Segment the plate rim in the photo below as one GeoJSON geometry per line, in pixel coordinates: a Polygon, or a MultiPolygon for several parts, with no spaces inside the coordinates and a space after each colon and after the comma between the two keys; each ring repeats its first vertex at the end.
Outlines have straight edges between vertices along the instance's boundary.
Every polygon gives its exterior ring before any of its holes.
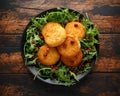
{"type": "MultiPolygon", "coordinates": [[[[31,72],[33,76],[35,76],[35,72],[32,71],[35,69],[31,69],[36,66],[28,66],[26,60],[25,62],[25,58],[24,53],[25,55],[24,49],[24,45],[26,41],[26,36],[27,32],[26,31],[31,24],[32,22],[32,20],[30,20],[26,26],[24,30],[22,35],[21,46],[21,51],[23,52],[21,52],[23,60],[25,67],[29,70],[30,74],[31,72]]],[[[79,79],[78,77],[79,81],[75,81],[75,84],[85,77],[87,76],[85,75],[88,75],[93,68],[96,62],[97,58],[98,57],[94,56],[91,64],[91,68],[85,72],[81,74],[78,75],[82,75],[81,76],[79,79]]],[[[36,16],[32,17],[33,18],[39,17],[43,15],[47,14],[47,12],[50,12],[55,11],[59,8],[50,8],[52,9],[48,9],[37,14],[36,16]]],[[[62,83],[54,83],[49,81],[51,80],[46,80],[40,77],[41,76],[36,76],[37,78],[38,79],[46,83],[54,85],[65,85],[62,83]]],[[[81,13],[73,9],[68,8],[58,7],[64,9],[68,9],[68,10],[76,13],[77,14],[81,14],[79,15],[85,16],[85,14],[81,12],[81,13]]],[[[99,45],[96,46],[97,54],[99,54],[99,45]]],[[[99,42],[99,38],[97,35],[97,39],[99,42]]],[[[57,81],[55,78],[56,82],[57,82],[57,81]]]]}

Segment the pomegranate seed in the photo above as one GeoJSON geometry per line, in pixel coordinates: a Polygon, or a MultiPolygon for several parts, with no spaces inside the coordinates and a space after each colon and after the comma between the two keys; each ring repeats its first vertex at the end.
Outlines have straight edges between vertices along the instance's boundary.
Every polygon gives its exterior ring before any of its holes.
{"type": "Polygon", "coordinates": [[[46,48],[46,50],[48,53],[50,49],[48,48],[46,48]]]}
{"type": "Polygon", "coordinates": [[[51,67],[54,72],[59,69],[57,68],[59,67],[52,66],[51,67]]]}
{"type": "Polygon", "coordinates": [[[46,53],[42,56],[46,57],[47,55],[47,53],[46,53]]]}
{"type": "Polygon", "coordinates": [[[73,70],[72,72],[77,73],[77,70],[73,70]]]}
{"type": "Polygon", "coordinates": [[[39,65],[38,64],[34,64],[35,67],[39,67],[39,65]]]}
{"type": "Polygon", "coordinates": [[[40,28],[37,27],[36,30],[39,31],[40,31],[40,28]]]}
{"type": "Polygon", "coordinates": [[[44,40],[44,37],[42,36],[39,37],[43,40],[44,40]]]}
{"type": "Polygon", "coordinates": [[[35,53],[38,51],[34,50],[32,51],[35,53]]]}
{"type": "Polygon", "coordinates": [[[74,61],[72,60],[70,61],[71,65],[74,64],[74,61]]]}
{"type": "Polygon", "coordinates": [[[63,47],[66,48],[68,46],[65,44],[63,44],[63,47]]]}
{"type": "Polygon", "coordinates": [[[93,60],[88,60],[87,63],[91,63],[92,61],[93,60]]]}
{"type": "Polygon", "coordinates": [[[65,25],[68,23],[64,22],[64,26],[65,25]]]}
{"type": "Polygon", "coordinates": [[[39,49],[41,46],[42,45],[38,45],[37,48],[39,49]]]}
{"type": "Polygon", "coordinates": [[[82,22],[82,18],[81,19],[80,17],[79,22],[82,22]]]}
{"type": "Polygon", "coordinates": [[[89,47],[88,52],[92,52],[92,49],[90,48],[89,47]]]}
{"type": "Polygon", "coordinates": [[[73,45],[75,43],[72,39],[71,44],[73,45]]]}
{"type": "Polygon", "coordinates": [[[36,57],[37,56],[33,56],[32,59],[35,59],[36,57]]]}
{"type": "Polygon", "coordinates": [[[84,67],[86,65],[82,64],[81,63],[81,67],[84,67]]]}
{"type": "Polygon", "coordinates": [[[78,24],[74,24],[74,27],[78,27],[78,24]]]}
{"type": "Polygon", "coordinates": [[[76,20],[74,21],[79,22],[79,20],[76,20]]]}
{"type": "Polygon", "coordinates": [[[54,66],[52,65],[49,67],[54,68],[54,66]]]}
{"type": "Polygon", "coordinates": [[[31,43],[34,44],[35,42],[33,39],[31,43]]]}
{"type": "Polygon", "coordinates": [[[90,39],[88,40],[92,40],[92,37],[90,36],[86,38],[90,39]]]}

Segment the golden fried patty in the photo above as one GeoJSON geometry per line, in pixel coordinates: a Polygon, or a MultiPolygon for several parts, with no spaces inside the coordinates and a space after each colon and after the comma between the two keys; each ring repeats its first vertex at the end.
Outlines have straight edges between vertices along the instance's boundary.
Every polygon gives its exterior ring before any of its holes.
{"type": "Polygon", "coordinates": [[[80,64],[82,60],[83,55],[81,50],[79,50],[79,53],[75,56],[71,58],[66,58],[68,57],[61,56],[61,59],[66,66],[76,66],[80,64]]]}
{"type": "Polygon", "coordinates": [[[78,53],[80,49],[80,43],[78,39],[79,38],[73,37],[67,36],[67,37],[64,43],[63,43],[59,46],[57,48],[60,54],[65,57],[69,57],[67,58],[75,56],[77,53],[78,55],[78,53]]]}
{"type": "Polygon", "coordinates": [[[60,45],[65,41],[66,37],[66,32],[64,28],[58,23],[52,22],[50,22],[46,24],[42,30],[42,34],[45,39],[45,42],[51,47],[55,47],[60,45]]]}
{"type": "Polygon", "coordinates": [[[38,51],[38,57],[41,63],[45,65],[53,65],[57,63],[57,62],[60,58],[60,57],[59,53],[58,53],[56,48],[52,47],[50,47],[46,44],[42,46],[41,46],[38,51]]]}
{"type": "Polygon", "coordinates": [[[71,22],[66,25],[65,28],[67,35],[74,35],[79,37],[77,38],[84,38],[85,36],[85,32],[84,27],[81,23],[77,22],[73,21],[75,22],[71,22]]]}

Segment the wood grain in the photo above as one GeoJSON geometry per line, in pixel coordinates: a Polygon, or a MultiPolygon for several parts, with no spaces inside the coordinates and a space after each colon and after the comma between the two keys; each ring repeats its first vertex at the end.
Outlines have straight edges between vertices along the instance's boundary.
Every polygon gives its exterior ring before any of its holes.
{"type": "Polygon", "coordinates": [[[20,0],[11,0],[13,1],[9,0],[6,0],[6,2],[2,1],[1,2],[1,9],[5,9],[7,10],[9,9],[14,10],[18,7],[20,7],[32,9],[40,9],[44,10],[48,9],[52,7],[60,7],[58,6],[62,7],[61,6],[74,8],[79,9],[77,8],[88,9],[95,7],[93,6],[97,6],[99,7],[104,5],[115,6],[119,6],[120,1],[118,0],[113,0],[115,1],[111,0],[101,0],[103,1],[99,0],[90,0],[92,1],[86,0],[72,0],[74,1],[68,0],[66,1],[62,0],[58,1],[60,0],[34,0],[36,1],[27,0],[24,2],[20,0]],[[85,7],[86,4],[88,7],[85,7]]]}
{"type": "MultiPolygon", "coordinates": [[[[6,17],[4,20],[4,17],[1,21],[0,19],[0,28],[1,26],[0,31],[1,31],[0,34],[9,34],[7,33],[11,34],[15,33],[18,34],[23,33],[25,28],[30,21],[30,19],[32,19],[35,15],[39,14],[38,9],[37,12],[34,13],[33,11],[31,14],[31,10],[27,10],[26,11],[23,13],[20,13],[18,16],[18,13],[14,12],[11,12],[11,14],[6,14],[8,15],[7,19],[8,18],[10,19],[6,20],[5,21],[6,17]],[[26,15],[26,12],[27,11],[28,15],[27,13],[28,16],[22,16],[21,15],[21,14],[23,15],[25,13],[26,15]],[[18,18],[20,17],[24,17],[22,18],[18,18]]],[[[90,13],[90,14],[88,13],[89,16],[91,20],[99,29],[100,33],[120,33],[120,18],[118,15],[117,17],[113,16],[103,16],[98,14],[94,15],[90,13]]],[[[21,11],[23,12],[25,10],[21,11]]]]}
{"type": "Polygon", "coordinates": [[[0,96],[69,96],[120,96],[120,10],[120,0],[0,0],[0,96]],[[86,77],[77,84],[69,88],[61,86],[55,86],[44,83],[38,79],[34,80],[33,81],[33,76],[27,69],[24,64],[21,52],[21,45],[22,35],[26,26],[33,17],[47,9],[55,8],[58,7],[64,7],[76,10],[82,12],[86,13],[87,12],[91,21],[98,27],[101,34],[100,37],[100,48],[98,58],[96,63],[91,74],[87,75],[87,77],[86,77]]]}
{"type": "Polygon", "coordinates": [[[120,23],[120,18],[119,16],[120,14],[119,9],[120,11],[119,4],[120,6],[119,1],[120,0],[116,0],[109,2],[109,0],[102,0],[104,1],[99,0],[93,1],[95,0],[89,1],[88,0],[82,1],[84,0],[76,1],[72,1],[66,0],[68,1],[60,0],[61,1],[55,0],[49,0],[51,1],[44,0],[38,1],[40,0],[32,1],[27,1],[23,3],[22,1],[16,0],[11,1],[7,0],[9,2],[5,3],[2,1],[0,1],[2,6],[1,5],[0,14],[0,34],[4,34],[9,33],[9,34],[16,33],[22,33],[24,30],[26,25],[27,25],[31,18],[32,18],[41,12],[48,9],[58,7],[65,7],[80,11],[86,12],[89,14],[90,14],[91,21],[93,21],[98,27],[100,31],[100,33],[120,33],[120,27],[119,29],[120,23]],[[14,2],[15,1],[17,2],[14,2]],[[6,6],[3,6],[4,5],[6,6]]]}
{"type": "Polygon", "coordinates": [[[89,74],[87,77],[82,80],[77,84],[73,86],[69,87],[59,86],[50,85],[42,82],[42,81],[35,79],[37,80],[33,81],[33,77],[29,74],[16,74],[12,75],[10,74],[6,74],[0,75],[0,85],[3,85],[0,87],[2,91],[3,90],[1,94],[0,95],[3,96],[13,96],[15,93],[16,95],[17,96],[36,96],[69,96],[67,95],[72,96],[119,96],[120,94],[120,77],[118,72],[118,74],[114,73],[111,74],[107,73],[92,73],[94,74],[89,74]]]}

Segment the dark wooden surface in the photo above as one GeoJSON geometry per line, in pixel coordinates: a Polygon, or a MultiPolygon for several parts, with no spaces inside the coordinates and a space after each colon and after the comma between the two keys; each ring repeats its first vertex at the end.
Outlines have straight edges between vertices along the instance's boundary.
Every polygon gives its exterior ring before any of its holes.
{"type": "Polygon", "coordinates": [[[0,0],[0,96],[120,96],[120,0],[0,0]],[[26,26],[32,17],[36,16],[39,13],[43,11],[51,8],[55,8],[56,7],[65,7],[80,11],[81,10],[88,13],[92,22],[94,22],[98,27],[101,34],[100,37],[100,51],[99,56],[95,65],[95,66],[90,74],[75,85],[70,87],[57,86],[46,84],[39,80],[33,80],[33,75],[28,71],[24,65],[23,60],[21,54],[21,43],[22,35],[26,26]]]}

